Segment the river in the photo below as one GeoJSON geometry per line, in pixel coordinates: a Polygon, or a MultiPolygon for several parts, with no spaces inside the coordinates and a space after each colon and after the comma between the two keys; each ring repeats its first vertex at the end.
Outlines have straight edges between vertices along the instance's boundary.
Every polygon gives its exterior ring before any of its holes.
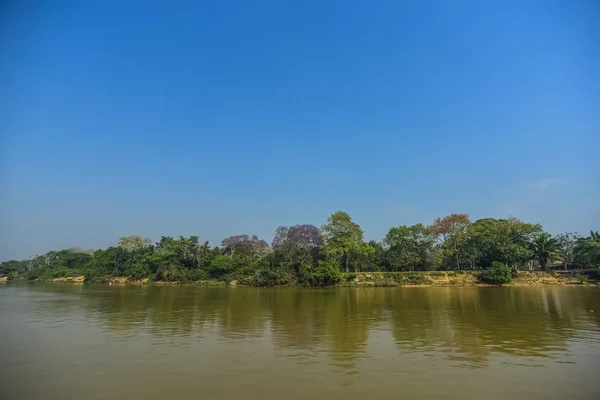
{"type": "Polygon", "coordinates": [[[2,399],[237,399],[447,399],[600,399],[600,384],[596,381],[600,364],[600,289],[591,287],[557,287],[345,288],[323,289],[281,288],[276,289],[42,284],[17,285],[0,285],[0,370],[2,399]]]}

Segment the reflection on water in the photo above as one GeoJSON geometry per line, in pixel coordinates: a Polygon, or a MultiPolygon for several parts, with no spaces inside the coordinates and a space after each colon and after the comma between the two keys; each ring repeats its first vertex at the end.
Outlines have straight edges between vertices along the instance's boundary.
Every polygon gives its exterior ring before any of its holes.
{"type": "Polygon", "coordinates": [[[161,398],[167,395],[190,399],[201,395],[210,398],[306,398],[396,398],[400,395],[421,397],[478,398],[483,393],[492,398],[563,398],[570,396],[600,399],[600,391],[594,383],[593,365],[600,365],[600,290],[593,288],[370,288],[309,289],[293,288],[268,289],[236,288],[85,286],[51,284],[0,287],[0,309],[3,363],[0,372],[7,379],[10,398],[133,398],[161,398]]]}

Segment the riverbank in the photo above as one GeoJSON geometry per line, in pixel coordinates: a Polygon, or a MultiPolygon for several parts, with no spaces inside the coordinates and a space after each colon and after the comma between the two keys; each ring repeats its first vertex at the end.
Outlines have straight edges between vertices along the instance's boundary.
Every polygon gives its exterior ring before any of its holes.
{"type": "MultiPolygon", "coordinates": [[[[341,280],[337,286],[346,287],[414,287],[429,286],[438,287],[461,286],[494,286],[481,282],[480,277],[481,271],[428,271],[424,272],[373,272],[341,273],[341,280]]],[[[558,271],[552,272],[530,271],[518,271],[513,278],[512,282],[503,286],[567,286],[600,285],[600,279],[594,271],[558,271]]],[[[148,279],[134,280],[124,277],[110,277],[93,283],[116,285],[149,285],[164,286],[183,285],[206,286],[252,286],[239,281],[232,281],[228,282],[213,280],[205,280],[193,282],[161,281],[152,281],[148,279]]],[[[36,280],[31,282],[73,283],[82,284],[87,282],[84,276],[54,278],[47,280],[36,280]]],[[[7,278],[3,277],[0,282],[7,283],[7,278]]]]}
{"type": "MultiPolygon", "coordinates": [[[[408,286],[436,286],[440,287],[457,286],[494,286],[480,282],[480,271],[430,271],[428,272],[368,272],[344,274],[344,280],[340,285],[350,287],[385,287],[408,286]]],[[[599,285],[600,281],[594,271],[559,271],[553,272],[531,271],[518,271],[511,282],[503,286],[566,286],[599,285]]]]}

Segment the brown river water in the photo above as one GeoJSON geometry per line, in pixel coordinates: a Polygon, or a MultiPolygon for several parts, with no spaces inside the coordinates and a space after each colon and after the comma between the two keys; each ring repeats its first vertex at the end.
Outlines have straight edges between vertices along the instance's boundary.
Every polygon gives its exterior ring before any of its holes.
{"type": "Polygon", "coordinates": [[[600,399],[600,287],[553,287],[349,288],[315,289],[289,288],[262,289],[238,287],[222,288],[83,285],[69,284],[0,285],[0,399],[22,399],[312,399],[526,399],[600,399]]]}

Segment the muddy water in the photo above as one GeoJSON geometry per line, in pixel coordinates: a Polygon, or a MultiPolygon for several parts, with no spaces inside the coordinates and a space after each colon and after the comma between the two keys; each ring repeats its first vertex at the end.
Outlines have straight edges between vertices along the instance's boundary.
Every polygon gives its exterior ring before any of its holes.
{"type": "Polygon", "coordinates": [[[233,399],[399,399],[543,399],[600,399],[597,371],[600,366],[600,289],[587,287],[441,288],[274,289],[179,287],[138,287],[62,284],[11,285],[0,285],[0,392],[3,399],[233,399]]]}

